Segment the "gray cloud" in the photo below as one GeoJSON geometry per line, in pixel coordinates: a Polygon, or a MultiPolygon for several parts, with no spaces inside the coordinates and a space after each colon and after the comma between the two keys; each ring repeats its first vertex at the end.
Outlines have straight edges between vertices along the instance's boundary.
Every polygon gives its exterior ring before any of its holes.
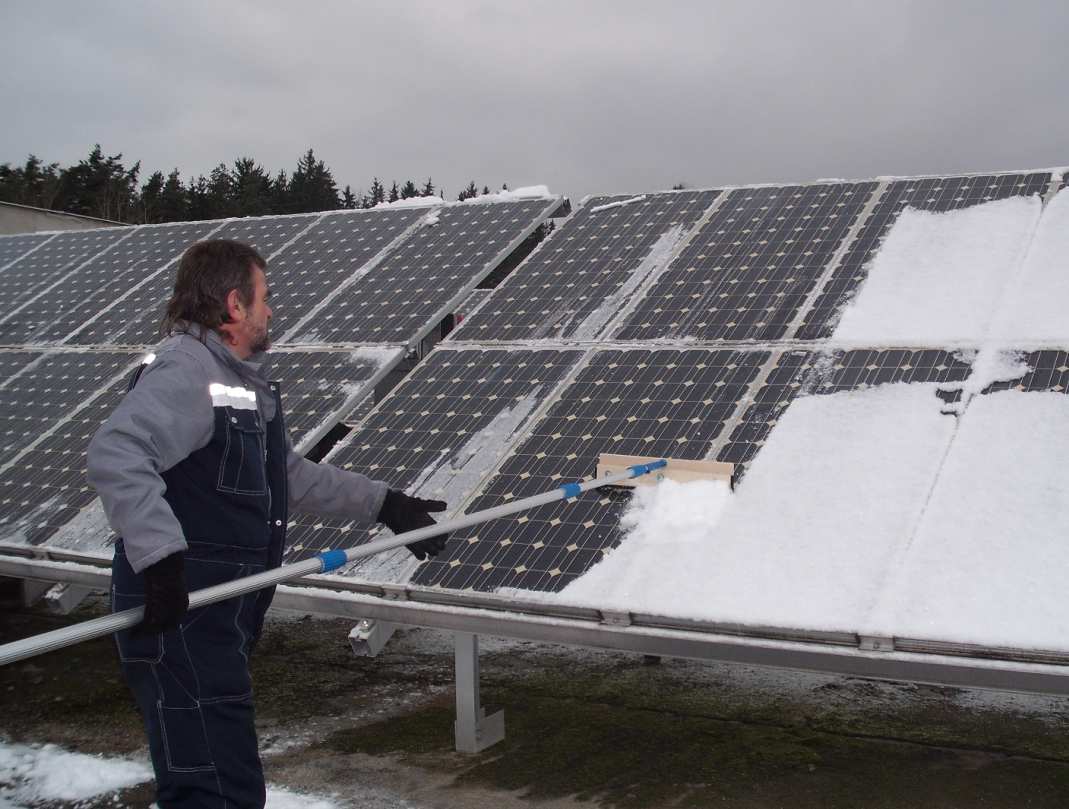
{"type": "Polygon", "coordinates": [[[274,170],[291,167],[309,145],[327,162],[342,185],[365,186],[373,173],[388,179],[432,176],[454,196],[470,178],[490,185],[545,183],[576,198],[590,192],[654,190],[682,181],[696,185],[1033,167],[1069,163],[1067,83],[1069,6],[1060,2],[612,2],[284,3],[279,2],[42,4],[15,0],[0,8],[6,46],[2,53],[0,161],[21,161],[29,152],[68,164],[84,156],[93,142],[142,162],[146,171],[178,167],[188,176],[247,153],[274,170]]]}

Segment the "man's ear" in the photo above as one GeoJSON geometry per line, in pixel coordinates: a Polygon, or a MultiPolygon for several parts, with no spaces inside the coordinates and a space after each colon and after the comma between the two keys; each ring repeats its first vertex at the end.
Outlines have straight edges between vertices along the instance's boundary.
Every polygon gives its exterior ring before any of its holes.
{"type": "Polygon", "coordinates": [[[236,322],[242,319],[245,308],[239,292],[236,288],[229,291],[226,298],[228,320],[231,322],[236,322]]]}

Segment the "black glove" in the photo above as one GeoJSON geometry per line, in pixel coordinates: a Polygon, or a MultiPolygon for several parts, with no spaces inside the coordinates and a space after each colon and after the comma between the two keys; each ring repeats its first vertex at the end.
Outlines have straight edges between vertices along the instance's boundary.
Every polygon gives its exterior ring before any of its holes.
{"type": "MultiPolygon", "coordinates": [[[[420,499],[392,489],[388,490],[377,518],[397,535],[436,524],[434,519],[428,514],[432,512],[443,512],[449,507],[442,501],[420,499]]],[[[422,561],[428,557],[434,557],[443,550],[448,539],[448,533],[415,542],[406,546],[416,558],[422,561]]]]}
{"type": "Polygon", "coordinates": [[[188,608],[188,593],[184,570],[184,555],[179,551],[144,569],[143,573],[145,588],[145,609],[143,621],[135,630],[144,634],[156,634],[173,628],[178,625],[188,608]]]}

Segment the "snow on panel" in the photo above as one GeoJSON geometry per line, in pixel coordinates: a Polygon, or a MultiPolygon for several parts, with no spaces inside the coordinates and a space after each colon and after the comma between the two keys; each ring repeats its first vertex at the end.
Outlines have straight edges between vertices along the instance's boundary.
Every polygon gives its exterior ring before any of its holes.
{"type": "Polygon", "coordinates": [[[695,485],[688,503],[679,492],[665,491],[675,499],[674,509],[697,516],[686,526],[674,522],[667,531],[654,508],[632,520],[636,528],[655,540],[630,536],[599,565],[561,591],[560,601],[703,620],[833,631],[853,631],[871,609],[887,565],[919,517],[954,428],[954,419],[941,415],[935,384],[896,385],[796,400],[786,412],[716,523],[708,518],[709,492],[695,485]]]}
{"type": "Polygon", "coordinates": [[[993,336],[1000,339],[1015,340],[1020,343],[1050,341],[1069,348],[1069,320],[1066,316],[1066,303],[1069,299],[1069,188],[1058,193],[1044,211],[1021,276],[1009,291],[1001,313],[993,329],[993,336]]]}
{"type": "Polygon", "coordinates": [[[1069,401],[1064,394],[1005,391],[973,399],[965,415],[914,542],[892,578],[867,626],[872,632],[905,637],[1069,652],[1069,612],[1066,608],[1066,575],[1069,570],[1069,544],[1064,533],[1069,521],[1069,487],[1065,484],[1064,459],[1069,453],[1069,401]]]}
{"type": "Polygon", "coordinates": [[[1035,196],[1007,198],[960,210],[937,213],[908,209],[898,218],[870,267],[868,278],[852,304],[847,307],[834,334],[835,340],[866,345],[936,345],[982,341],[987,335],[994,313],[1010,278],[1022,260],[1040,216],[1041,200],[1035,196]]]}

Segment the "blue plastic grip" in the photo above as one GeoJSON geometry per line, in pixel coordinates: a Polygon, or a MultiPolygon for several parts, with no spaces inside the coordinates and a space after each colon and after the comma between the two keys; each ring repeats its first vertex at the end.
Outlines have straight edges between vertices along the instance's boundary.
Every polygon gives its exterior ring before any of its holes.
{"type": "Polygon", "coordinates": [[[648,473],[654,470],[666,467],[667,465],[667,460],[663,459],[650,462],[649,463],[636,465],[629,467],[632,474],[631,477],[637,477],[648,473]]]}
{"type": "Polygon", "coordinates": [[[327,572],[339,568],[347,562],[346,551],[339,549],[335,549],[318,554],[322,564],[322,572],[327,572]]]}
{"type": "Polygon", "coordinates": [[[568,499],[580,496],[583,492],[579,483],[574,482],[572,483],[564,484],[559,487],[564,493],[564,499],[568,499]]]}

